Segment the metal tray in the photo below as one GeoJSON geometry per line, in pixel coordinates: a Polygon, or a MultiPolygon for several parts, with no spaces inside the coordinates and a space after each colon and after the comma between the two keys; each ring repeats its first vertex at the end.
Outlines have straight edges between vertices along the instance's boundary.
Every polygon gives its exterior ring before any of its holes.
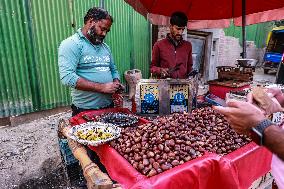
{"type": "Polygon", "coordinates": [[[97,146],[101,145],[117,138],[120,136],[121,129],[118,127],[114,125],[109,123],[95,122],[88,122],[72,127],[70,130],[70,138],[78,142],[79,143],[86,145],[97,146]],[[81,133],[85,135],[88,133],[94,133],[94,135],[98,135],[109,134],[112,136],[107,136],[103,138],[105,139],[95,140],[90,140],[79,137],[79,133],[81,133]]]}
{"type": "Polygon", "coordinates": [[[111,113],[107,113],[100,116],[99,121],[106,123],[110,123],[115,125],[121,127],[133,126],[134,124],[138,123],[139,119],[137,116],[130,114],[118,112],[109,112],[111,113]]]}

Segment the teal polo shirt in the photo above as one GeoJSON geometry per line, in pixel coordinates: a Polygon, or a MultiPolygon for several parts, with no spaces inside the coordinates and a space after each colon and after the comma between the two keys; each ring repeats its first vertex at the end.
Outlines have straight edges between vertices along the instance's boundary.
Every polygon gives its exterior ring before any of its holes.
{"type": "Polygon", "coordinates": [[[80,28],[76,33],[63,41],[61,43],[58,50],[58,63],[59,67],[60,79],[63,84],[71,87],[72,103],[76,106],[80,108],[89,109],[99,109],[110,105],[112,102],[111,94],[106,94],[95,92],[84,91],[75,89],[77,81],[80,77],[93,82],[102,83],[112,82],[115,78],[119,79],[119,75],[116,67],[114,63],[110,48],[104,43],[97,45],[93,45],[82,33],[80,28]]]}

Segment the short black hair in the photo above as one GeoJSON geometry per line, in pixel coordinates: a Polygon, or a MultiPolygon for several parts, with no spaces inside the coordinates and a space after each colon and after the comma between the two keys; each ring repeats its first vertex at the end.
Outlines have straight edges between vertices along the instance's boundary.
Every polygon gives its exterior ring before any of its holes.
{"type": "Polygon", "coordinates": [[[97,7],[92,7],[94,8],[90,8],[86,14],[84,18],[84,24],[86,24],[88,20],[92,19],[96,21],[104,19],[109,19],[112,23],[113,21],[113,20],[112,16],[108,13],[109,12],[101,8],[97,7]]]}
{"type": "Polygon", "coordinates": [[[177,12],[172,13],[170,20],[170,24],[173,25],[177,25],[179,27],[183,27],[187,26],[188,18],[185,13],[177,11],[177,12]]]}

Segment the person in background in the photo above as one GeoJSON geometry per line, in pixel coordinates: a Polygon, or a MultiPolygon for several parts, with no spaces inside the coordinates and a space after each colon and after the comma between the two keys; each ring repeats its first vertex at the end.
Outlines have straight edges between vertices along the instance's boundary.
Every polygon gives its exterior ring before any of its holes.
{"type": "Polygon", "coordinates": [[[152,61],[150,67],[150,72],[155,76],[159,78],[166,78],[168,77],[173,78],[184,79],[188,78],[188,74],[192,71],[192,46],[190,42],[186,41],[182,38],[182,34],[186,28],[188,20],[187,16],[181,12],[175,12],[171,15],[170,22],[170,33],[167,34],[166,38],[156,42],[153,47],[152,54],[152,61]]]}
{"type": "MultiPolygon", "coordinates": [[[[277,185],[280,189],[284,189],[284,124],[283,120],[279,127],[266,118],[266,110],[261,109],[252,104],[253,100],[251,96],[248,98],[248,102],[244,102],[232,100],[227,103],[228,107],[215,106],[214,109],[219,113],[223,114],[233,129],[240,134],[256,134],[253,132],[258,132],[257,135],[263,139],[259,138],[262,144],[270,150],[273,154],[271,167],[272,173],[277,185]],[[254,128],[254,131],[251,130],[254,128]]],[[[283,110],[280,106],[284,107],[284,96],[280,89],[272,88],[274,89],[268,89],[267,93],[273,100],[274,104],[270,105],[269,113],[278,112],[283,110]]]]}
{"type": "MultiPolygon", "coordinates": [[[[72,106],[72,117],[83,111],[113,107],[112,94],[124,87],[120,83],[119,74],[113,59],[111,51],[108,45],[103,42],[107,34],[110,30],[113,22],[112,16],[105,10],[101,8],[94,7],[89,9],[84,18],[84,28],[78,29],[76,33],[61,42],[58,52],[58,61],[60,77],[61,82],[71,88],[72,106]]],[[[86,150],[81,150],[83,153],[87,153],[90,159],[95,162],[87,165],[82,168],[97,175],[103,175],[103,178],[96,184],[105,186],[107,188],[111,187],[112,182],[108,176],[103,174],[102,172],[106,173],[106,168],[101,164],[97,155],[86,146],[86,150]]],[[[82,145],[69,140],[69,145],[72,151],[82,147],[82,145]]],[[[87,178],[87,173],[83,175],[87,178]]]]}

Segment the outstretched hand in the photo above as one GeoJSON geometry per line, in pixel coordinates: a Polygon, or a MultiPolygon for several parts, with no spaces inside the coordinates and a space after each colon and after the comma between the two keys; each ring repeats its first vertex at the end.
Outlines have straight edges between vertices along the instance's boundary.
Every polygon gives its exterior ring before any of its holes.
{"type": "Polygon", "coordinates": [[[227,103],[228,107],[215,106],[212,108],[218,112],[218,113],[223,114],[228,122],[235,131],[240,134],[248,134],[251,128],[254,127],[260,122],[266,118],[262,110],[257,107],[254,105],[248,102],[244,102],[235,100],[229,100],[227,103]]]}
{"type": "MultiPolygon", "coordinates": [[[[273,113],[283,111],[283,109],[280,104],[282,100],[284,102],[282,93],[280,89],[276,88],[270,88],[272,89],[267,89],[265,92],[270,99],[265,100],[267,105],[263,107],[261,107],[265,115],[269,115],[273,113]]],[[[247,96],[247,102],[253,104],[256,102],[253,96],[253,94],[251,91],[247,96]]]]}

